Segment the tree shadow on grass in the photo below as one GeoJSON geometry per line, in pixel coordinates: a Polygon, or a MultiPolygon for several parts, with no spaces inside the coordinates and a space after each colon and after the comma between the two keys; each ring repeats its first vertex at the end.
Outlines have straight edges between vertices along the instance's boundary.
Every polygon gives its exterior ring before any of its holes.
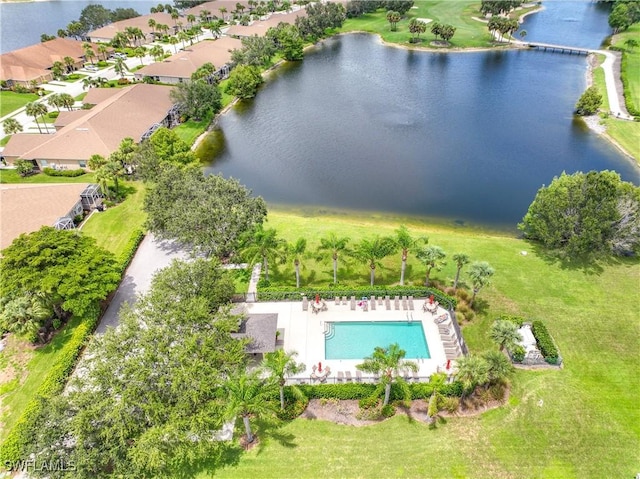
{"type": "Polygon", "coordinates": [[[288,449],[292,449],[298,447],[295,442],[295,437],[293,434],[284,432],[281,430],[282,422],[276,419],[261,419],[256,421],[256,435],[260,436],[260,441],[257,447],[257,454],[261,454],[265,447],[273,440],[277,441],[282,446],[288,449]]]}
{"type": "Polygon", "coordinates": [[[233,467],[238,465],[243,454],[243,450],[237,442],[224,442],[210,455],[205,459],[198,460],[193,462],[185,462],[176,467],[171,470],[171,477],[177,479],[192,479],[204,473],[211,473],[217,470],[229,467],[233,467]]]}
{"type": "Polygon", "coordinates": [[[569,257],[558,250],[550,250],[545,248],[541,245],[530,241],[525,240],[534,254],[540,258],[546,263],[551,266],[557,266],[564,270],[572,270],[581,271],[587,275],[600,275],[604,271],[605,267],[624,265],[631,265],[638,264],[640,258],[631,256],[626,257],[609,255],[595,256],[584,256],[575,258],[569,257]]]}

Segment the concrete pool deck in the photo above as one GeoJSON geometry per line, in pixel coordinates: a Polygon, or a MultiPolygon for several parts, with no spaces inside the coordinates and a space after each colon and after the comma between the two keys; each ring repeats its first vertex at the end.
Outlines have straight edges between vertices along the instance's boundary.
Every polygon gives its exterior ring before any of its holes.
{"type": "MultiPolygon", "coordinates": [[[[334,301],[326,301],[326,311],[314,313],[310,305],[307,311],[303,310],[302,301],[286,302],[267,302],[245,303],[244,308],[247,314],[277,314],[277,328],[284,330],[283,347],[285,351],[294,351],[298,352],[297,361],[305,364],[307,368],[305,372],[292,378],[294,381],[309,380],[312,372],[312,366],[322,362],[322,368],[329,367],[331,371],[327,382],[335,382],[338,378],[338,372],[350,372],[354,381],[356,377],[356,366],[362,360],[325,360],[325,323],[347,321],[406,321],[421,322],[431,357],[427,359],[422,358],[414,361],[418,363],[419,369],[418,375],[423,382],[431,375],[439,371],[445,371],[447,360],[443,343],[435,320],[448,312],[439,306],[435,313],[422,311],[425,300],[414,300],[414,310],[397,309],[386,309],[385,304],[377,305],[376,310],[364,310],[358,306],[352,311],[350,301],[336,305],[334,301]]],[[[369,374],[362,373],[364,382],[373,379],[369,374]]],[[[450,325],[452,320],[448,317],[441,325],[450,325]]],[[[448,372],[453,373],[453,364],[448,372]]],[[[381,344],[383,348],[389,344],[381,344]]]]}

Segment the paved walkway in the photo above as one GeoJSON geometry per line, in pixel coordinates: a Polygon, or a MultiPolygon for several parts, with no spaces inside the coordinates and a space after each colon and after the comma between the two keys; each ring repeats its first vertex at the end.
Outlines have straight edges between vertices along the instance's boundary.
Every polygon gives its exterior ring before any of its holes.
{"type": "Polygon", "coordinates": [[[153,276],[156,272],[170,265],[173,259],[187,259],[190,255],[175,242],[156,239],[150,232],[143,240],[130,264],[122,281],[96,330],[96,334],[103,334],[109,326],[114,327],[118,325],[120,307],[125,303],[133,304],[138,296],[149,291],[153,276]]]}

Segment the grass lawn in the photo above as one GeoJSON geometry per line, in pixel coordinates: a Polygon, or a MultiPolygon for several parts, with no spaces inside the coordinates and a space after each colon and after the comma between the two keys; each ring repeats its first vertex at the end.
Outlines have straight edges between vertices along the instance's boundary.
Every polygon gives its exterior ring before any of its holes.
{"type": "Polygon", "coordinates": [[[79,320],[73,319],[60,331],[48,345],[36,349],[28,343],[18,339],[14,336],[9,336],[7,346],[0,356],[0,370],[4,371],[0,378],[0,443],[4,440],[6,435],[20,415],[28,402],[33,396],[56,360],[57,356],[71,336],[75,327],[79,324],[79,320]]]}
{"type": "MultiPolygon", "coordinates": [[[[473,418],[455,418],[433,430],[400,416],[377,425],[359,428],[331,424],[320,421],[296,420],[278,430],[265,432],[260,447],[240,456],[237,464],[213,471],[208,464],[200,464],[191,469],[202,477],[242,478],[255,476],[284,477],[434,477],[512,478],[533,477],[583,478],[634,477],[640,462],[640,365],[637,354],[640,349],[640,291],[640,263],[636,260],[612,260],[601,264],[577,265],[558,264],[527,242],[512,237],[437,227],[406,221],[411,233],[428,235],[431,245],[439,245],[450,255],[464,251],[474,260],[486,260],[497,270],[491,285],[480,292],[481,315],[464,327],[464,334],[473,353],[492,347],[486,332],[491,322],[499,313],[512,313],[545,321],[564,358],[564,369],[544,371],[517,371],[508,404],[473,418]]],[[[289,240],[305,236],[313,247],[328,230],[356,239],[374,234],[389,235],[399,226],[398,220],[369,216],[312,215],[302,216],[283,211],[270,211],[268,226],[277,228],[281,236],[289,240]]],[[[382,269],[387,282],[399,275],[400,256],[396,254],[382,269]]],[[[331,268],[328,262],[322,271],[304,271],[305,281],[326,282],[331,268]]],[[[455,267],[451,263],[435,277],[443,282],[452,277],[455,267]]],[[[424,269],[411,262],[411,279],[420,278],[424,269]]],[[[366,282],[367,267],[358,265],[359,274],[366,282]]]]}
{"type": "Polygon", "coordinates": [[[183,141],[189,145],[193,144],[198,136],[200,136],[207,128],[211,122],[213,117],[209,113],[206,117],[199,121],[189,120],[177,126],[173,130],[183,141]]]}
{"type": "Polygon", "coordinates": [[[10,91],[0,91],[0,117],[3,117],[33,101],[39,99],[38,95],[29,93],[21,94],[10,91]]]}
{"type": "MultiPolygon", "coordinates": [[[[637,140],[640,138],[640,122],[636,122],[616,119],[615,117],[611,116],[603,118],[602,122],[606,127],[606,133],[628,153],[634,158],[636,162],[640,162],[640,141],[637,140]]],[[[604,77],[604,71],[600,68],[596,68],[593,72],[594,85],[598,88],[603,97],[603,101],[600,109],[604,111],[609,111],[609,104],[608,97],[606,93],[606,85],[604,77]]],[[[639,74],[629,75],[630,85],[636,84],[640,83],[639,74]]],[[[636,71],[640,73],[640,53],[636,55],[638,61],[638,65],[636,71]]],[[[599,54],[599,62],[602,63],[605,57],[599,54]]]]}
{"type": "Polygon", "coordinates": [[[123,251],[134,230],[142,229],[146,216],[142,209],[145,191],[142,182],[121,182],[120,189],[127,189],[127,197],[123,202],[102,212],[96,212],[82,224],[82,231],[88,235],[94,237],[99,245],[119,256],[123,251]]]}
{"type": "Polygon", "coordinates": [[[0,172],[0,183],[11,184],[22,183],[27,184],[50,183],[95,183],[95,173],[87,173],[81,176],[75,177],[63,177],[49,176],[42,173],[23,178],[13,169],[2,169],[0,172]]]}
{"type": "MultiPolygon", "coordinates": [[[[473,19],[472,17],[481,17],[479,10],[479,2],[465,1],[417,1],[414,7],[407,12],[397,26],[397,31],[392,32],[389,23],[386,18],[386,11],[382,10],[356,18],[347,19],[339,31],[343,32],[358,31],[363,31],[380,34],[383,40],[390,43],[396,43],[407,46],[419,46],[428,47],[435,38],[430,32],[431,24],[427,24],[427,31],[420,36],[422,42],[418,44],[409,43],[411,35],[407,28],[411,18],[429,19],[456,27],[456,31],[449,48],[487,48],[495,45],[485,23],[473,19]]],[[[522,10],[514,13],[520,15],[526,11],[522,10]]]]}

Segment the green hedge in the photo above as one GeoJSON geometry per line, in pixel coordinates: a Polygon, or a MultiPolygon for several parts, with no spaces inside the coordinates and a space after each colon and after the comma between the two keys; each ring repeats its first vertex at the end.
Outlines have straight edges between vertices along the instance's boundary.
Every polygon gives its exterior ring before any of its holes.
{"type": "Polygon", "coordinates": [[[118,263],[121,269],[121,273],[123,274],[136,252],[145,235],[143,231],[138,229],[133,232],[128,242],[125,247],[125,250],[123,251],[118,259],[118,263]]]}
{"type": "MultiPolygon", "coordinates": [[[[299,385],[297,386],[308,399],[320,399],[357,400],[370,398],[375,392],[380,384],[364,383],[345,383],[339,384],[299,385]]],[[[411,399],[428,399],[432,394],[437,383],[409,383],[409,387],[411,394],[411,399]]],[[[461,397],[463,390],[462,384],[458,380],[448,384],[441,384],[437,386],[438,392],[444,396],[454,396],[461,397]]],[[[398,384],[392,384],[390,400],[404,400],[404,395],[398,384]]],[[[294,398],[293,394],[289,391],[290,387],[288,385],[285,389],[285,394],[287,398],[294,398]]]]}
{"type": "MultiPolygon", "coordinates": [[[[64,346],[55,363],[47,374],[43,382],[25,408],[6,438],[0,447],[0,463],[7,461],[17,461],[26,458],[25,448],[32,440],[34,430],[39,427],[38,419],[48,404],[50,398],[62,392],[69,377],[76,365],[82,350],[95,329],[101,316],[99,306],[95,304],[86,315],[84,319],[74,330],[72,336],[64,346]]],[[[144,231],[136,230],[132,234],[125,250],[117,261],[122,273],[128,266],[144,236],[144,231]]]]}
{"type": "Polygon", "coordinates": [[[83,175],[86,173],[84,169],[81,168],[72,170],[58,170],[51,168],[45,167],[43,169],[43,173],[48,176],[61,177],[78,177],[83,175]]]}
{"type": "Polygon", "coordinates": [[[503,314],[498,317],[497,320],[504,320],[513,322],[519,329],[524,324],[525,318],[524,318],[520,316],[503,314]]]}
{"type": "Polygon", "coordinates": [[[532,332],[536,340],[538,347],[546,362],[550,364],[558,364],[559,354],[554,342],[547,330],[545,325],[541,321],[537,320],[532,322],[532,332]]]}
{"type": "Polygon", "coordinates": [[[24,459],[26,455],[25,448],[31,441],[34,430],[41,426],[37,422],[44,408],[48,407],[48,400],[62,391],[75,366],[81,352],[96,326],[100,317],[100,309],[96,304],[86,315],[84,319],[75,329],[70,339],[64,346],[55,363],[49,371],[34,396],[28,403],[0,448],[0,463],[7,461],[15,462],[24,459]]]}
{"type": "Polygon", "coordinates": [[[282,301],[301,300],[302,296],[306,296],[312,300],[317,294],[323,299],[327,301],[331,301],[338,297],[345,297],[349,298],[354,295],[357,299],[374,296],[379,297],[389,296],[392,298],[396,296],[412,296],[415,298],[424,298],[433,295],[436,300],[441,304],[449,307],[454,310],[457,304],[456,299],[434,288],[403,286],[376,286],[321,288],[303,288],[297,289],[289,287],[269,287],[259,288],[258,295],[258,301],[282,301]]]}
{"type": "Polygon", "coordinates": [[[640,108],[635,105],[633,101],[629,84],[628,73],[628,68],[627,53],[624,51],[622,51],[621,70],[621,75],[620,75],[623,86],[623,94],[625,101],[625,105],[627,110],[629,114],[637,118],[640,117],[640,108]]]}

